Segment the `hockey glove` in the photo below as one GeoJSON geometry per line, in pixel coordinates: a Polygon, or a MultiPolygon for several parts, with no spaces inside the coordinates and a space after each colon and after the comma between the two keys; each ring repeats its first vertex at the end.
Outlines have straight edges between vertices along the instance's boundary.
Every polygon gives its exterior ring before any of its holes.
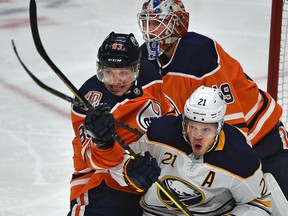
{"type": "Polygon", "coordinates": [[[134,160],[130,157],[125,163],[123,169],[124,178],[127,184],[132,187],[138,192],[146,192],[158,178],[161,172],[161,170],[157,163],[156,159],[150,155],[150,154],[147,150],[144,155],[141,155],[134,160]]]}
{"type": "Polygon", "coordinates": [[[114,144],[114,140],[112,136],[115,132],[114,123],[114,118],[112,114],[110,112],[110,107],[104,106],[105,105],[100,105],[97,109],[97,113],[95,112],[88,112],[88,113],[84,121],[84,124],[88,135],[89,134],[92,138],[92,140],[96,147],[103,149],[111,148],[114,144]]]}

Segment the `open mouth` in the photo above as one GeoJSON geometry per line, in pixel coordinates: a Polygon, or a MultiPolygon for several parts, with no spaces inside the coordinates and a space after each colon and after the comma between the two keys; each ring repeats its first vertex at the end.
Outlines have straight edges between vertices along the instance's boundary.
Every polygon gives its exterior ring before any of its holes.
{"type": "Polygon", "coordinates": [[[124,87],[124,85],[114,86],[116,85],[111,85],[109,86],[112,91],[115,92],[121,91],[124,87]]]}
{"type": "Polygon", "coordinates": [[[202,145],[198,144],[195,144],[194,147],[195,150],[200,151],[202,149],[202,145]]]}

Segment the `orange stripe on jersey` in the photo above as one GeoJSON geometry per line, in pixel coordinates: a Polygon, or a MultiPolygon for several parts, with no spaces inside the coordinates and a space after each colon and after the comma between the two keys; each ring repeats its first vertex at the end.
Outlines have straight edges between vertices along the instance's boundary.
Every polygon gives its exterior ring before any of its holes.
{"type": "MultiPolygon", "coordinates": [[[[266,135],[277,125],[282,114],[282,109],[280,105],[274,101],[274,99],[267,93],[260,90],[258,90],[260,93],[258,97],[257,96],[258,100],[252,108],[250,103],[251,111],[245,116],[246,118],[250,117],[247,120],[249,130],[248,137],[250,139],[253,146],[266,135]]],[[[248,102],[247,105],[248,107],[248,102]]]]}
{"type": "Polygon", "coordinates": [[[78,139],[74,139],[72,142],[74,153],[73,159],[74,165],[74,169],[77,170],[82,170],[87,168],[98,169],[108,168],[113,167],[117,165],[122,162],[124,158],[123,155],[123,150],[121,146],[117,143],[115,143],[113,147],[109,149],[105,150],[100,149],[94,146],[91,139],[87,139],[88,143],[87,141],[85,145],[82,145],[79,141],[79,137],[78,139]],[[85,148],[82,147],[84,146],[85,148]]]}
{"type": "Polygon", "coordinates": [[[283,127],[285,126],[280,126],[278,130],[279,130],[280,136],[282,140],[284,150],[285,149],[287,149],[288,147],[288,141],[287,132],[285,128],[283,127]]]}
{"type": "Polygon", "coordinates": [[[89,193],[85,193],[83,194],[77,198],[77,205],[74,205],[72,210],[71,211],[71,216],[83,216],[83,214],[85,210],[85,206],[89,204],[89,202],[87,198],[88,194],[89,193]]]}
{"type": "MultiPolygon", "coordinates": [[[[170,71],[163,77],[165,94],[171,99],[181,113],[183,113],[183,109],[186,101],[188,99],[195,89],[202,85],[210,87],[215,87],[219,88],[225,97],[225,101],[227,105],[227,109],[225,117],[225,122],[234,125],[241,129],[244,133],[248,135],[252,145],[254,145],[266,135],[277,124],[282,113],[282,109],[279,104],[276,103],[268,93],[265,93],[258,88],[257,84],[250,79],[244,72],[239,62],[226,53],[220,45],[215,42],[215,50],[217,54],[212,61],[219,62],[210,71],[201,71],[202,67],[199,66],[199,71],[189,71],[190,66],[187,66],[187,71],[170,71]],[[194,75],[194,73],[199,75],[194,75]]],[[[189,55],[185,60],[189,62],[189,55]]],[[[189,65],[186,61],[185,64],[189,65]]]]}
{"type": "Polygon", "coordinates": [[[120,186],[107,172],[107,169],[105,174],[105,172],[100,172],[90,173],[79,178],[73,179],[72,179],[71,183],[70,196],[70,200],[73,200],[80,197],[83,194],[90,189],[97,187],[102,181],[105,181],[108,186],[117,190],[118,190],[135,194],[139,194],[132,188],[128,186],[124,187],[120,186]]]}
{"type": "MultiPolygon", "coordinates": [[[[73,109],[71,113],[73,128],[76,138],[72,141],[74,153],[73,159],[75,172],[74,173],[74,177],[71,182],[71,192],[70,199],[72,200],[78,197],[90,189],[98,186],[104,180],[108,186],[117,190],[133,193],[137,193],[130,187],[122,187],[108,174],[107,169],[115,166],[122,162],[123,158],[123,148],[117,143],[114,144],[113,148],[106,150],[102,150],[94,146],[89,137],[87,136],[84,125],[85,114],[77,113],[77,109],[73,109]]],[[[150,122],[150,118],[156,118],[169,113],[174,110],[170,103],[163,92],[163,82],[159,76],[159,79],[148,81],[142,86],[143,94],[141,97],[136,97],[132,99],[125,99],[117,103],[117,100],[112,99],[113,102],[111,111],[116,121],[124,123],[145,133],[150,122]]],[[[117,134],[128,144],[139,139],[139,135],[118,126],[115,126],[117,134]]],[[[96,89],[89,89],[90,91],[85,93],[85,96],[91,104],[99,104],[105,96],[96,89]]],[[[86,83],[80,88],[84,89],[86,83]]]]}

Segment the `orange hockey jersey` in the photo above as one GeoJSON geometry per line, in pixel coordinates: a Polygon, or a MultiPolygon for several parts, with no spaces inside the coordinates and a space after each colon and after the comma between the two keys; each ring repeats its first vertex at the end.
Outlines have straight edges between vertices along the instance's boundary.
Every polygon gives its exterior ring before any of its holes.
{"type": "MultiPolygon", "coordinates": [[[[121,96],[114,95],[105,88],[104,84],[99,81],[95,75],[85,82],[79,90],[81,94],[87,98],[94,107],[102,103],[110,105],[113,114],[116,121],[127,124],[145,133],[151,118],[157,118],[163,115],[174,114],[174,109],[163,93],[163,82],[160,75],[154,66],[150,62],[142,61],[140,65],[140,72],[135,84],[125,95],[121,96]]],[[[123,149],[118,142],[111,148],[106,150],[102,150],[94,146],[90,137],[87,136],[83,123],[87,112],[73,105],[71,115],[75,137],[72,143],[74,152],[73,160],[75,172],[72,177],[71,184],[71,200],[75,199],[88,190],[97,186],[104,180],[107,185],[115,189],[135,193],[135,191],[129,187],[122,187],[113,179],[109,173],[109,168],[112,168],[123,161],[123,149]]],[[[138,135],[116,125],[116,133],[128,144],[139,139],[138,135]]]]}
{"type": "MultiPolygon", "coordinates": [[[[257,87],[256,83],[251,80],[244,72],[239,62],[234,59],[226,53],[218,43],[211,39],[202,35],[190,31],[186,36],[180,39],[174,49],[171,60],[166,60],[163,54],[160,59],[151,61],[161,72],[164,83],[164,91],[180,112],[183,112],[184,105],[187,100],[195,89],[202,85],[220,88],[224,95],[227,105],[227,109],[225,119],[227,123],[235,125],[248,135],[253,146],[268,133],[278,122],[282,113],[282,108],[272,98],[269,94],[264,92],[257,87]]],[[[147,60],[147,48],[144,43],[141,47],[142,51],[142,58],[147,60]]]]}

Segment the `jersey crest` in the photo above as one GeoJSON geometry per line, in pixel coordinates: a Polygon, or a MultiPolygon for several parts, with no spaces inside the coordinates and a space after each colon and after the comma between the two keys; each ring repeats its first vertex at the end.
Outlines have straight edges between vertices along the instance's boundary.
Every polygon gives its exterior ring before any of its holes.
{"type": "Polygon", "coordinates": [[[176,115],[180,115],[181,113],[177,107],[175,103],[169,96],[165,95],[165,96],[169,102],[172,108],[173,107],[174,108],[176,115]]]}
{"type": "Polygon", "coordinates": [[[160,103],[155,101],[149,100],[146,104],[139,112],[137,118],[138,125],[142,128],[141,129],[146,131],[151,122],[152,117],[153,118],[157,118],[162,116],[161,109],[161,105],[160,103]]]}
{"type": "MultiPolygon", "coordinates": [[[[178,200],[184,204],[184,206],[194,206],[203,203],[205,197],[203,193],[192,184],[180,178],[173,176],[165,176],[160,180],[167,188],[169,190],[178,198],[178,200]]],[[[158,187],[158,196],[160,201],[170,209],[178,209],[178,208],[158,187]]]]}

